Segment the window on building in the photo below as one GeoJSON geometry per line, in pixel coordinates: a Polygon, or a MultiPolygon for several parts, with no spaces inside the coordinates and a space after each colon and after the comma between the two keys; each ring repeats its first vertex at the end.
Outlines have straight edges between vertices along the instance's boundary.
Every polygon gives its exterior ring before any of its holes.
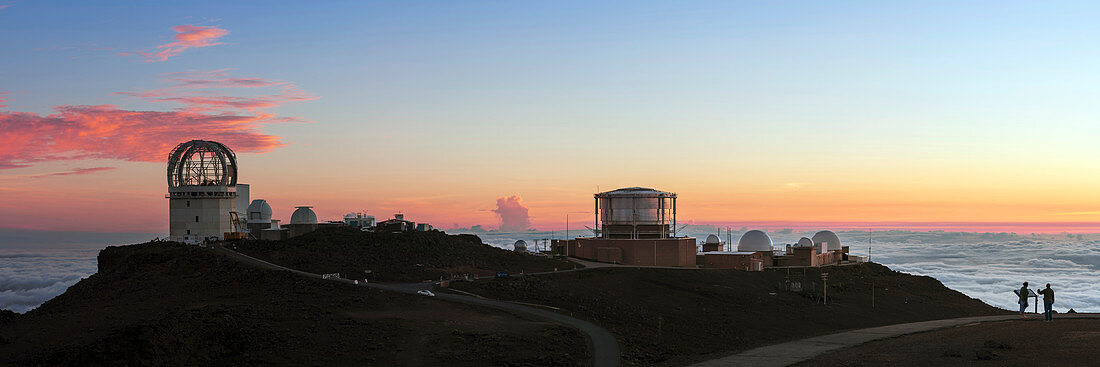
{"type": "Polygon", "coordinates": [[[191,231],[189,230],[186,231],[188,236],[189,235],[191,234],[191,231]]]}
{"type": "Polygon", "coordinates": [[[195,222],[199,222],[199,216],[195,216],[195,222]]]}
{"type": "Polygon", "coordinates": [[[190,201],[186,201],[186,206],[189,207],[190,207],[190,201]]]}

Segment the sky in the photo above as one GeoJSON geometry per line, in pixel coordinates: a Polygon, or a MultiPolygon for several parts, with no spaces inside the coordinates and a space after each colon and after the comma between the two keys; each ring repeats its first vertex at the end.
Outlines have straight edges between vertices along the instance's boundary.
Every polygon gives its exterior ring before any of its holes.
{"type": "Polygon", "coordinates": [[[545,230],[592,223],[592,193],[637,185],[678,193],[680,222],[796,229],[897,229],[1015,232],[1100,232],[1099,163],[1100,72],[1100,27],[1094,20],[1100,4],[1089,2],[978,1],[965,3],[861,1],[827,2],[681,1],[582,2],[576,1],[271,2],[242,4],[206,1],[81,3],[0,0],[0,229],[27,231],[167,233],[166,160],[172,146],[191,139],[219,140],[237,151],[242,182],[251,184],[251,197],[268,199],[278,219],[288,219],[295,205],[312,205],[322,220],[358,210],[386,219],[395,213],[442,228],[524,226],[545,230]]]}

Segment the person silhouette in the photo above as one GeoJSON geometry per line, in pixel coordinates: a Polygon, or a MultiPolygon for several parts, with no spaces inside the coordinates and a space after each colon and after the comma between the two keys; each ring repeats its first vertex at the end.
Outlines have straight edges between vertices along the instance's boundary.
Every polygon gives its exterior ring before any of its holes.
{"type": "Polygon", "coordinates": [[[1025,310],[1026,312],[1028,297],[1029,295],[1028,282],[1024,281],[1022,287],[1018,291],[1020,311],[1020,314],[1022,318],[1026,319],[1025,310]]]}
{"type": "Polygon", "coordinates": [[[1044,305],[1044,321],[1053,321],[1052,316],[1052,308],[1054,301],[1054,292],[1051,287],[1050,283],[1046,283],[1046,288],[1036,292],[1043,295],[1044,305]]]}

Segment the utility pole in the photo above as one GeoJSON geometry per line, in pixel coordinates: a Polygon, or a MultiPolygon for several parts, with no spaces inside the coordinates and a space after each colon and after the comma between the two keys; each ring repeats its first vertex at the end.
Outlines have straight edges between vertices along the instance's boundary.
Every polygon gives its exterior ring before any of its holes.
{"type": "Polygon", "coordinates": [[[871,241],[872,231],[869,227],[868,234],[868,251],[867,262],[871,262],[871,241]]]}
{"type": "Polygon", "coordinates": [[[823,302],[825,304],[827,304],[827,287],[828,273],[826,272],[822,272],[821,275],[823,282],[823,295],[824,293],[823,302]]]}

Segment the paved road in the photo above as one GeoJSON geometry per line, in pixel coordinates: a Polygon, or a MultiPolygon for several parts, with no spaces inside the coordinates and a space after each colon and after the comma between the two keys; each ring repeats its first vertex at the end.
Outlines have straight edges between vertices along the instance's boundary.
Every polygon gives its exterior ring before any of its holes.
{"type": "MultiPolygon", "coordinates": [[[[593,365],[597,367],[616,367],[620,365],[620,350],[616,339],[610,332],[592,323],[553,312],[532,307],[497,300],[485,299],[446,293],[437,293],[435,298],[463,303],[490,307],[513,312],[520,313],[554,322],[578,329],[587,336],[589,346],[593,356],[593,365]]],[[[289,271],[307,277],[323,279],[321,275],[288,268],[258,259],[218,246],[213,246],[214,250],[237,260],[257,266],[275,270],[289,271]]],[[[358,285],[368,287],[404,293],[413,294],[420,290],[431,289],[435,283],[358,283],[358,285]]],[[[328,278],[331,280],[354,284],[352,280],[336,278],[328,278]]]]}
{"type": "MultiPolygon", "coordinates": [[[[750,350],[734,355],[695,364],[691,367],[731,367],[735,366],[774,367],[787,366],[811,359],[822,354],[844,348],[856,346],[867,342],[909,334],[974,323],[1018,319],[1018,314],[1009,315],[959,318],[890,325],[838,333],[767,346],[750,350]]],[[[1057,318],[1100,318],[1100,314],[1080,314],[1074,315],[1060,314],[1057,318]]],[[[1029,315],[1034,318],[1039,315],[1029,315]]]]}

